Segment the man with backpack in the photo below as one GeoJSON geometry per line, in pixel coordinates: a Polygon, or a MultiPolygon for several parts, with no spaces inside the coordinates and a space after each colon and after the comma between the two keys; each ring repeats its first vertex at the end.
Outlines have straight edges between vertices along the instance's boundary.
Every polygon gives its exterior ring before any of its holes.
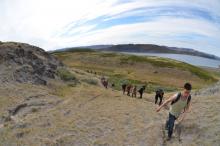
{"type": "Polygon", "coordinates": [[[172,136],[175,120],[179,120],[177,121],[180,122],[184,119],[180,117],[185,117],[185,115],[189,110],[191,103],[191,96],[190,94],[192,87],[190,83],[185,83],[183,91],[174,95],[165,101],[162,105],[157,108],[156,112],[159,112],[161,109],[163,107],[169,103],[171,102],[171,104],[169,112],[169,117],[167,122],[166,123],[166,128],[168,131],[168,136],[167,140],[170,140],[172,136]]]}
{"type": "Polygon", "coordinates": [[[140,98],[144,97],[143,96],[144,91],[146,87],[147,86],[142,86],[138,91],[140,95],[140,98]]]}
{"type": "Polygon", "coordinates": [[[159,104],[160,106],[162,103],[163,98],[164,94],[164,91],[161,89],[157,89],[159,90],[156,90],[155,100],[155,104],[157,104],[158,98],[160,99],[159,104]]]}

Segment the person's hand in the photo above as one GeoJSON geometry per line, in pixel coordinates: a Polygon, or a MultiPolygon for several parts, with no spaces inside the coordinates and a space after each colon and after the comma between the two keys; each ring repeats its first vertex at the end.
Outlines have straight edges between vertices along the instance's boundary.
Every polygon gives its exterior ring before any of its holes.
{"type": "Polygon", "coordinates": [[[185,113],[183,113],[183,114],[179,116],[179,117],[176,121],[179,123],[181,123],[185,117],[185,113]]]}
{"type": "Polygon", "coordinates": [[[159,112],[160,111],[160,107],[159,106],[156,110],[156,112],[159,112]]]}

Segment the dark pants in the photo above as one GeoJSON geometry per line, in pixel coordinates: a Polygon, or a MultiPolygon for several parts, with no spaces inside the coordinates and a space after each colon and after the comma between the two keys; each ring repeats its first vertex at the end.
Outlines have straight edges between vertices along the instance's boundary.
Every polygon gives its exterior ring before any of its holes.
{"type": "Polygon", "coordinates": [[[160,95],[156,94],[155,97],[155,103],[156,105],[159,97],[160,100],[159,105],[163,104],[162,103],[162,98],[164,98],[160,95]]]}
{"type": "Polygon", "coordinates": [[[127,92],[127,95],[130,96],[130,88],[127,92]]]}
{"type": "Polygon", "coordinates": [[[168,137],[171,138],[172,136],[174,125],[176,118],[175,116],[169,113],[169,118],[167,122],[166,123],[166,128],[168,131],[168,137]]]}
{"type": "Polygon", "coordinates": [[[124,95],[126,90],[126,85],[122,85],[122,90],[124,95]]]}
{"type": "Polygon", "coordinates": [[[141,99],[143,95],[143,92],[139,91],[140,97],[141,99]]]}

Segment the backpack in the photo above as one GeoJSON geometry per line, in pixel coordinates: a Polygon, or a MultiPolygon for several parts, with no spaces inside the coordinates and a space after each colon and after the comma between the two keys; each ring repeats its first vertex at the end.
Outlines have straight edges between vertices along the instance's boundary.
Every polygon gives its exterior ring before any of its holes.
{"type": "Polygon", "coordinates": [[[156,92],[156,94],[164,94],[164,93],[163,89],[157,89],[156,92]]]}
{"type": "MultiPolygon", "coordinates": [[[[175,100],[171,102],[171,105],[175,104],[180,98],[181,96],[181,92],[179,92],[176,99],[175,100]]],[[[187,106],[191,100],[191,96],[190,94],[187,100],[187,106]]]]}

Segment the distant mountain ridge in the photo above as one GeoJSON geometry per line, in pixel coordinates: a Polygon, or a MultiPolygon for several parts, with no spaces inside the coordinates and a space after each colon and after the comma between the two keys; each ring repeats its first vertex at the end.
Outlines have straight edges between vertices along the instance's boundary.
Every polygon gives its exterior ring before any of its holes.
{"type": "Polygon", "coordinates": [[[99,51],[104,51],[117,52],[121,52],[138,53],[161,53],[178,54],[182,54],[186,55],[197,56],[211,59],[220,60],[220,57],[210,54],[202,52],[192,49],[184,48],[172,47],[162,46],[151,44],[121,44],[117,45],[100,45],[86,46],[80,47],[66,48],[58,50],[56,51],[70,51],[76,49],[93,49],[99,51]]]}

